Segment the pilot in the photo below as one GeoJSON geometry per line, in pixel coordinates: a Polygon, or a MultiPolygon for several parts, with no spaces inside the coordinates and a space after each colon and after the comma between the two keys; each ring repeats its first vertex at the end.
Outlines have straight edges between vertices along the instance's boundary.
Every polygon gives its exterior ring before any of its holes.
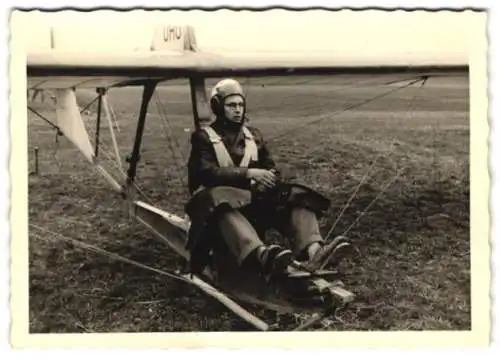
{"type": "Polygon", "coordinates": [[[268,278],[275,278],[285,274],[289,265],[298,261],[309,271],[319,270],[330,257],[333,262],[349,243],[336,240],[325,243],[319,231],[318,218],[325,214],[330,204],[329,200],[313,190],[298,184],[290,184],[283,180],[260,131],[248,124],[246,99],[240,83],[233,79],[224,79],[213,87],[209,102],[216,119],[209,125],[200,126],[191,136],[191,151],[188,163],[188,180],[191,197],[185,209],[192,222],[189,235],[188,246],[191,252],[191,272],[201,271],[207,263],[208,254],[221,240],[232,254],[238,265],[255,269],[268,278]],[[275,244],[269,245],[265,243],[265,232],[273,227],[288,239],[291,249],[275,244]]]}

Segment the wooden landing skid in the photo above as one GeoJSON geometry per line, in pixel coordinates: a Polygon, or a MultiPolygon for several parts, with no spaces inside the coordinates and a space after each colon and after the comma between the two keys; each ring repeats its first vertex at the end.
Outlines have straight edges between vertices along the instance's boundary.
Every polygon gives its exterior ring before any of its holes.
{"type": "MultiPolygon", "coordinates": [[[[312,276],[311,274],[295,268],[290,268],[290,274],[287,278],[289,285],[298,287],[312,284],[322,291],[328,291],[334,302],[309,306],[299,305],[289,298],[280,294],[278,290],[253,274],[243,272],[236,266],[231,266],[224,271],[216,272],[210,269],[206,269],[201,278],[193,275],[177,273],[187,281],[208,295],[216,299],[234,313],[257,329],[263,331],[270,330],[271,326],[249,312],[245,309],[232,298],[252,304],[255,304],[280,313],[311,313],[316,320],[301,326],[301,331],[314,324],[337,307],[343,307],[354,299],[354,294],[345,289],[341,281],[335,277],[339,275],[333,271],[321,271],[312,276]],[[233,274],[227,276],[224,272],[233,274]]],[[[189,253],[185,248],[190,223],[188,219],[177,216],[140,201],[131,202],[131,212],[137,220],[147,227],[185,260],[189,261],[189,253]]]]}

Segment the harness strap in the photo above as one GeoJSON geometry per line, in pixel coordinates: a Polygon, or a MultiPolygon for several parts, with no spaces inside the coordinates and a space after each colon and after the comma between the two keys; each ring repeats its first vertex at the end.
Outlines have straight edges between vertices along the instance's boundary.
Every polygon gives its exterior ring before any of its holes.
{"type": "Polygon", "coordinates": [[[258,149],[254,139],[254,137],[247,127],[243,126],[243,131],[245,138],[245,152],[240,164],[240,167],[248,167],[249,164],[251,160],[256,161],[257,161],[258,157],[258,149]]]}
{"type": "MultiPolygon", "coordinates": [[[[208,135],[214,149],[217,159],[218,163],[220,167],[233,167],[234,164],[221,138],[215,131],[212,127],[208,126],[201,127],[208,135]]],[[[254,137],[250,131],[247,127],[243,126],[243,131],[245,139],[245,151],[239,167],[248,167],[251,160],[256,161],[258,160],[258,149],[254,137]]]]}
{"type": "Polygon", "coordinates": [[[230,167],[235,166],[220,136],[216,133],[212,127],[208,126],[201,127],[208,135],[213,147],[220,167],[230,167]]]}

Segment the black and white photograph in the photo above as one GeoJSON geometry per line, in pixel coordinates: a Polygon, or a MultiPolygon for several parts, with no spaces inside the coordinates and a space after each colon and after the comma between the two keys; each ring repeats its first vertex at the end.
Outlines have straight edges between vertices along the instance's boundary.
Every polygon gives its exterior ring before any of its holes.
{"type": "MultiPolygon", "coordinates": [[[[12,154],[18,177],[13,176],[12,216],[18,216],[20,224],[12,227],[13,257],[12,285],[17,311],[13,324],[19,343],[61,343],[60,334],[262,333],[365,334],[373,332],[402,333],[404,340],[436,342],[455,332],[462,343],[487,343],[489,330],[488,128],[486,86],[486,10],[471,8],[446,10],[320,9],[221,9],[64,10],[29,9],[12,12],[12,67],[20,79],[11,85],[19,118],[12,128],[16,149],[12,154]]],[[[131,344],[133,336],[116,344],[131,344]]]]}

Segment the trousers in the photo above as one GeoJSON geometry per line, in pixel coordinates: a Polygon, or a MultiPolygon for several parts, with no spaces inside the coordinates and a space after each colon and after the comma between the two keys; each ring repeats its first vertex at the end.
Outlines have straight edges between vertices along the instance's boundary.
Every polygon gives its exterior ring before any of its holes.
{"type": "MultiPolygon", "coordinates": [[[[245,216],[244,210],[240,210],[228,208],[219,215],[217,220],[220,233],[227,247],[237,260],[238,264],[242,264],[250,254],[259,247],[265,245],[262,238],[265,234],[266,227],[259,227],[256,223],[252,223],[252,216],[245,216]]],[[[318,221],[315,213],[304,207],[293,207],[287,214],[286,218],[277,218],[275,228],[281,234],[288,239],[291,250],[298,256],[303,253],[313,243],[324,242],[320,233],[318,221]]]]}
{"type": "MultiPolygon", "coordinates": [[[[200,273],[211,260],[210,253],[225,253],[229,249],[241,264],[253,250],[264,243],[266,229],[275,229],[288,239],[292,250],[298,255],[312,243],[322,241],[319,231],[318,218],[324,215],[330,204],[328,199],[315,191],[302,185],[282,183],[270,192],[256,193],[249,190],[227,186],[219,186],[211,188],[206,188],[196,192],[186,205],[185,210],[192,222],[190,228],[186,247],[190,252],[190,270],[194,273],[200,273]],[[213,248],[222,243],[224,248],[213,248]]],[[[227,256],[222,254],[218,257],[224,262],[227,256]]]]}

